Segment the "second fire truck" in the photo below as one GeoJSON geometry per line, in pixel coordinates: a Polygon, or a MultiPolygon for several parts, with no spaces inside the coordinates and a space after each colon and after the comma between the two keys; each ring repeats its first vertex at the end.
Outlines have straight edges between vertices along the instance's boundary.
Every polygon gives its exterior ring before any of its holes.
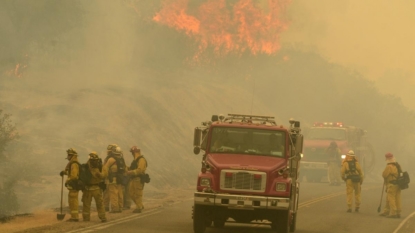
{"type": "MultiPolygon", "coordinates": [[[[367,139],[367,132],[363,129],[353,126],[347,126],[340,122],[317,122],[310,128],[309,128],[305,134],[304,145],[304,156],[301,162],[302,171],[301,172],[301,177],[306,177],[307,181],[320,182],[324,176],[327,176],[327,165],[328,155],[326,154],[326,150],[333,141],[337,144],[342,153],[343,157],[350,150],[354,150],[357,158],[366,174],[370,172],[373,168],[375,163],[375,156],[373,148],[367,139]]],[[[342,161],[340,157],[338,161],[342,161]]]]}

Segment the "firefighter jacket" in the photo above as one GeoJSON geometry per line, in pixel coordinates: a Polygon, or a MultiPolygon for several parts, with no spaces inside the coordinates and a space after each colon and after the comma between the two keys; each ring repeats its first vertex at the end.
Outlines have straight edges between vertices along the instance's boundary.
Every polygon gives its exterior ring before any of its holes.
{"type": "Polygon", "coordinates": [[[77,156],[72,156],[65,169],[65,175],[67,175],[67,179],[65,183],[65,185],[68,189],[72,189],[72,185],[71,183],[79,179],[79,162],[77,156]]]}
{"type": "Polygon", "coordinates": [[[399,175],[397,166],[395,164],[397,163],[393,162],[392,163],[388,163],[382,175],[386,184],[390,183],[395,180],[396,180],[399,175]]]}
{"type": "Polygon", "coordinates": [[[343,160],[342,165],[341,172],[341,176],[343,180],[346,180],[348,175],[359,175],[360,177],[360,183],[364,182],[363,181],[364,175],[359,162],[353,157],[347,156],[345,160],[343,160]],[[355,161],[356,171],[353,173],[351,170],[350,172],[349,163],[347,163],[351,161],[355,161]]]}
{"type": "Polygon", "coordinates": [[[118,172],[118,168],[116,159],[114,158],[120,159],[122,158],[121,155],[112,155],[107,161],[103,167],[104,170],[105,168],[107,172],[108,170],[108,175],[109,183],[116,183],[116,176],[118,172]]]}
{"type": "Polygon", "coordinates": [[[132,176],[133,177],[139,177],[140,175],[144,175],[147,167],[147,162],[145,158],[139,153],[135,153],[134,155],[134,159],[129,168],[128,175],[132,176]]]}
{"type": "Polygon", "coordinates": [[[91,166],[90,161],[87,162],[87,163],[92,176],[91,175],[90,185],[94,185],[98,184],[104,180],[108,175],[108,171],[106,167],[104,165],[101,172],[99,168],[95,168],[91,166]]]}
{"type": "Polygon", "coordinates": [[[115,158],[120,158],[122,157],[118,155],[114,155],[110,157],[105,164],[104,167],[106,167],[109,173],[117,173],[118,169],[117,163],[115,158]]]}

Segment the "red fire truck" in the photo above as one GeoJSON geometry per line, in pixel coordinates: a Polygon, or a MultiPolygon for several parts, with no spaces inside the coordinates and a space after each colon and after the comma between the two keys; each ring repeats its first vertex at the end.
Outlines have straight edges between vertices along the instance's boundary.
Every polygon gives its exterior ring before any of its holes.
{"type": "Polygon", "coordinates": [[[297,180],[299,172],[299,162],[301,158],[303,138],[300,127],[300,122],[291,119],[289,128],[276,124],[274,117],[234,114],[228,114],[228,116],[219,115],[213,115],[211,121],[203,122],[201,127],[196,127],[194,133],[194,153],[199,154],[200,150],[204,150],[200,173],[197,180],[197,190],[194,194],[193,219],[194,233],[203,233],[208,226],[224,227],[226,223],[242,223],[269,224],[274,232],[295,232],[299,192],[299,184],[297,180]]]}
{"type": "MultiPolygon", "coordinates": [[[[373,148],[367,140],[366,131],[360,128],[352,126],[346,126],[341,122],[317,122],[305,133],[304,146],[304,155],[301,164],[302,169],[301,172],[301,178],[306,177],[307,181],[320,182],[323,177],[327,175],[327,165],[328,155],[326,154],[326,150],[333,141],[337,144],[343,155],[345,155],[349,150],[353,150],[365,173],[369,173],[373,169],[375,162],[375,156],[373,148]]],[[[342,161],[340,157],[338,161],[342,161]]]]}

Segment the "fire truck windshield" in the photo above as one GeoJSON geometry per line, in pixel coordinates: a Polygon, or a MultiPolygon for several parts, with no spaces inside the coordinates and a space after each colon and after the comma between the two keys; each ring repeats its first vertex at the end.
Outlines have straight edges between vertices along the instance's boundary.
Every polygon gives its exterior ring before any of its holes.
{"type": "Polygon", "coordinates": [[[285,132],[283,131],[241,128],[214,127],[211,134],[211,139],[210,152],[217,153],[251,154],[272,156],[279,157],[284,157],[285,145],[285,132]]]}
{"type": "Polygon", "coordinates": [[[341,128],[311,128],[308,133],[306,137],[308,139],[313,139],[340,140],[346,140],[346,133],[345,129],[341,128]]]}

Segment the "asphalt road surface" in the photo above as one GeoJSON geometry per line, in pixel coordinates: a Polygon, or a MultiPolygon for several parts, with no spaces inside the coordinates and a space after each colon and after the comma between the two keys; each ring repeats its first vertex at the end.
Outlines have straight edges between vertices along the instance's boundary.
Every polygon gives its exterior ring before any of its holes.
{"type": "MultiPolygon", "coordinates": [[[[382,187],[381,183],[365,183],[362,187],[362,201],[360,213],[346,213],[347,208],[346,204],[345,185],[337,186],[330,186],[326,183],[309,183],[305,182],[301,184],[299,211],[297,221],[297,233],[341,233],[345,232],[362,233],[368,232],[385,233],[399,233],[404,232],[398,229],[403,221],[415,211],[415,189],[412,188],[402,191],[403,208],[402,217],[399,219],[390,219],[378,216],[377,210],[379,205],[382,187]]],[[[155,233],[169,233],[173,232],[182,233],[193,233],[191,216],[192,202],[191,197],[188,199],[183,201],[166,207],[146,211],[140,214],[131,215],[123,218],[77,230],[70,232],[119,232],[128,233],[132,232],[155,233]]],[[[259,224],[244,224],[226,223],[225,228],[207,228],[205,233],[219,233],[223,232],[232,233],[254,233],[271,232],[269,225],[259,224]]],[[[382,209],[386,195],[383,195],[382,209]]]]}

